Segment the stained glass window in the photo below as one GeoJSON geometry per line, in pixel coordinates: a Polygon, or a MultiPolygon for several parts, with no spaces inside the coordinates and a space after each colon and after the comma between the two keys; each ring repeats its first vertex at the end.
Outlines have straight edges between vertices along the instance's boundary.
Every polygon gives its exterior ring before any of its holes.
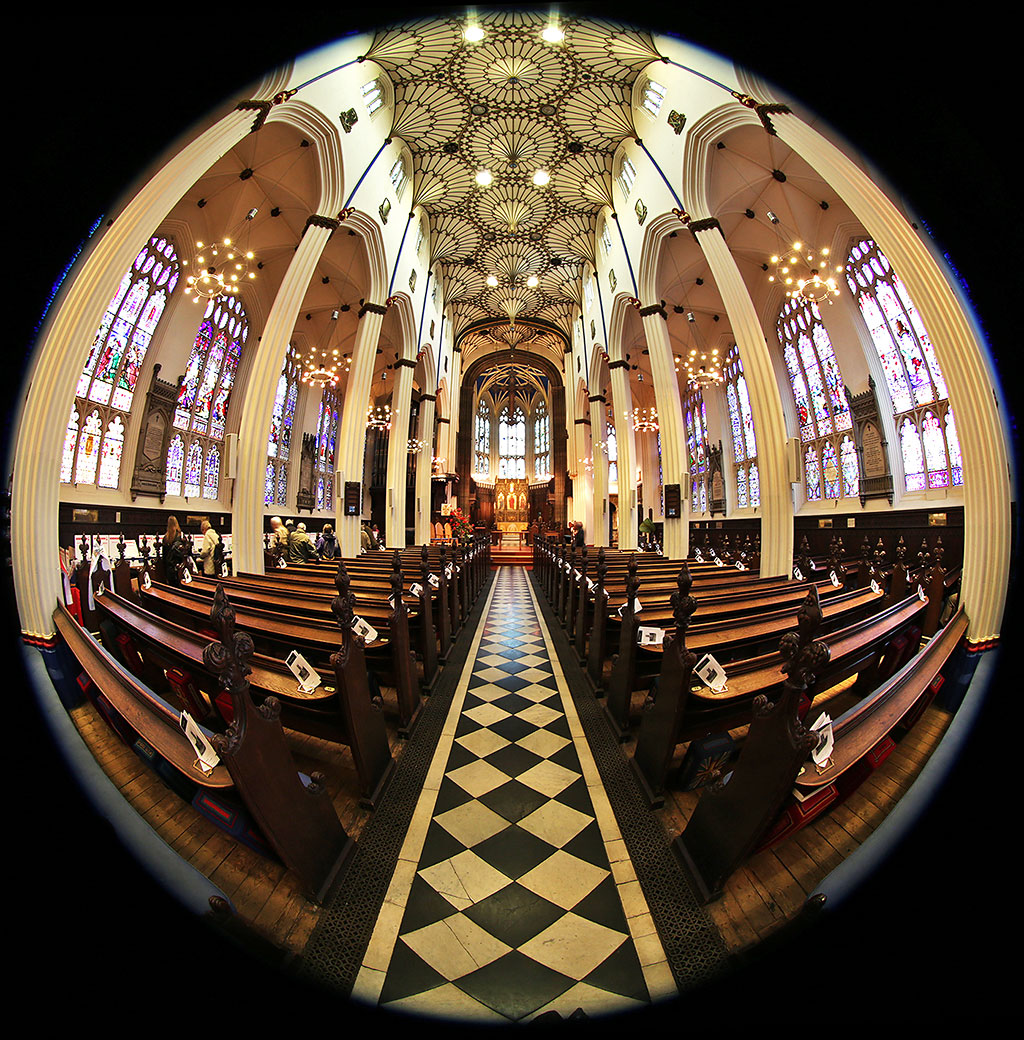
{"type": "Polygon", "coordinates": [[[841,467],[844,497],[853,497],[859,495],[859,469],[855,445],[852,439],[848,435],[843,438],[840,448],[840,463],[841,467]]]}
{"type": "Polygon", "coordinates": [[[78,381],[65,436],[60,477],[62,483],[91,484],[97,482],[101,487],[117,489],[124,443],[124,434],[145,356],[179,278],[179,264],[173,244],[165,237],[155,236],[142,248],[108,303],[78,381]]]}
{"type": "Polygon", "coordinates": [[[267,505],[273,503],[275,490],[275,468],[273,462],[268,462],[265,474],[264,497],[264,504],[267,505]]]}
{"type": "Polygon", "coordinates": [[[645,85],[643,102],[642,103],[643,108],[655,117],[659,114],[661,106],[666,95],[666,90],[664,86],[652,80],[648,80],[645,85]]]}
{"type": "Polygon", "coordinates": [[[757,450],[750,401],[738,349],[734,344],[727,353],[723,368],[723,377],[726,383],[726,396],[729,412],[735,462],[740,463],[753,462],[748,471],[745,466],[737,466],[737,506],[759,506],[759,491],[756,462],[757,450]]]}
{"type": "Polygon", "coordinates": [[[240,358],[248,333],[248,322],[240,298],[214,298],[208,301],[189,355],[173,418],[173,426],[183,432],[182,449],[187,461],[182,484],[180,470],[176,480],[171,478],[171,451],[175,450],[173,441],[168,453],[166,493],[195,497],[201,493],[204,498],[217,499],[219,492],[221,450],[212,450],[224,439],[229,402],[240,358]],[[197,469],[190,470],[193,460],[197,469]]]}
{"type": "Polygon", "coordinates": [[[371,115],[379,109],[384,103],[384,99],[383,88],[379,80],[376,79],[364,84],[361,88],[361,93],[368,112],[371,115]]]}
{"type": "Polygon", "coordinates": [[[500,415],[498,430],[499,451],[498,478],[518,478],[522,479],[526,478],[525,459],[525,416],[520,406],[507,405],[500,415]]]}
{"type": "Polygon", "coordinates": [[[534,413],[534,458],[533,471],[536,478],[550,473],[550,419],[547,412],[546,404],[542,399],[534,413]]]}
{"type": "Polygon", "coordinates": [[[319,405],[316,438],[315,471],[314,477],[317,481],[317,508],[329,510],[333,508],[331,478],[334,470],[335,450],[339,416],[337,391],[333,387],[325,386],[319,405]]]}
{"type": "Polygon", "coordinates": [[[625,195],[628,196],[635,181],[637,171],[628,157],[623,157],[620,169],[619,181],[625,195]]]}
{"type": "Polygon", "coordinates": [[[269,484],[265,491],[265,498],[269,488],[270,498],[266,500],[266,505],[275,502],[281,505],[287,505],[287,480],[291,438],[301,370],[295,346],[290,343],[286,350],[283,366],[275,392],[275,399],[272,409],[267,449],[268,463],[278,460],[274,466],[276,481],[268,476],[269,484]]]}
{"type": "Polygon", "coordinates": [[[397,198],[400,199],[408,178],[404,159],[401,156],[393,165],[390,172],[390,178],[396,193],[397,198]]]}
{"type": "Polygon", "coordinates": [[[181,495],[184,455],[184,442],[181,434],[176,434],[171,441],[168,452],[166,470],[166,494],[171,495],[181,495]]]}
{"type": "Polygon", "coordinates": [[[706,512],[707,497],[708,454],[705,406],[700,389],[690,389],[684,400],[684,422],[686,431],[689,469],[692,481],[691,498],[691,508],[695,511],[706,512]]]}
{"type": "Polygon", "coordinates": [[[618,484],[617,456],[617,440],[613,422],[608,420],[606,430],[606,440],[608,464],[608,482],[610,486],[618,484]]]}
{"type": "Polygon", "coordinates": [[[896,422],[903,459],[906,491],[916,491],[962,485],[963,475],[955,423],[947,395],[947,386],[929,335],[901,280],[875,242],[865,238],[852,247],[847,262],[847,281],[859,307],[881,363],[896,422]]]}
{"type": "Polygon", "coordinates": [[[820,499],[838,499],[841,495],[838,458],[839,434],[853,428],[844,386],[828,333],[822,322],[818,304],[790,298],[781,308],[776,327],[791,385],[801,439],[804,444],[813,446],[815,462],[811,465],[805,452],[805,494],[808,501],[820,499]]]}
{"type": "Polygon", "coordinates": [[[474,472],[484,477],[488,476],[490,471],[490,453],[492,418],[492,411],[489,403],[486,398],[481,398],[477,408],[475,432],[474,472]]]}

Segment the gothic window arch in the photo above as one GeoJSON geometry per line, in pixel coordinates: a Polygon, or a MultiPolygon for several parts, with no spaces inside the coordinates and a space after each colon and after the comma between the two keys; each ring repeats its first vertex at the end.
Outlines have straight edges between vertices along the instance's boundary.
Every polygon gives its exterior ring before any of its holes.
{"type": "Polygon", "coordinates": [[[700,388],[692,388],[687,394],[684,400],[684,419],[686,431],[691,485],[691,509],[695,512],[706,512],[708,503],[708,466],[709,456],[707,438],[707,424],[705,406],[700,388]]]}
{"type": "Polygon", "coordinates": [[[323,391],[319,406],[316,437],[316,453],[314,461],[314,478],[317,509],[333,510],[333,490],[336,449],[336,441],[339,417],[337,392],[334,387],[326,386],[323,391]]]}
{"type": "Polygon", "coordinates": [[[396,198],[400,200],[406,184],[408,180],[408,174],[405,160],[403,156],[399,156],[390,171],[390,178],[396,194],[396,198]]]}
{"type": "Polygon", "coordinates": [[[785,361],[797,414],[801,441],[804,446],[804,490],[807,501],[834,500],[858,494],[859,482],[855,470],[849,471],[849,458],[856,460],[851,417],[840,370],[817,304],[790,298],[782,305],[776,326],[785,361]],[[843,459],[847,459],[847,469],[843,469],[843,459]]]}
{"type": "Polygon", "coordinates": [[[619,175],[619,182],[625,196],[628,197],[636,178],[636,170],[632,162],[627,156],[623,156],[620,164],[619,175]]]}
{"type": "Polygon", "coordinates": [[[964,483],[955,420],[948,398],[946,385],[933,345],[918,312],[887,258],[873,241],[865,238],[852,247],[846,263],[847,281],[866,324],[885,375],[904,467],[905,488],[908,492],[940,489],[964,483]]]}
{"type": "Polygon", "coordinates": [[[385,105],[386,93],[382,80],[378,77],[362,85],[361,90],[362,98],[368,112],[371,116],[385,105]]]}
{"type": "Polygon", "coordinates": [[[497,476],[501,478],[526,479],[526,421],[524,413],[520,405],[509,402],[501,412],[498,425],[498,441],[499,455],[497,476]]]}
{"type": "Polygon", "coordinates": [[[491,435],[493,420],[493,413],[490,403],[487,398],[483,397],[479,401],[475,419],[474,442],[474,473],[482,477],[490,476],[490,457],[491,435]]]}
{"type": "Polygon", "coordinates": [[[154,236],[140,251],[107,306],[77,384],[62,451],[60,482],[93,485],[114,489],[118,487],[125,432],[141,368],[153,336],[178,281],[181,268],[173,245],[166,237],[154,236]]]}
{"type": "Polygon", "coordinates": [[[611,420],[607,420],[606,425],[606,444],[608,464],[608,482],[609,486],[618,485],[617,450],[617,441],[614,424],[611,420]]]}
{"type": "Polygon", "coordinates": [[[289,344],[276,390],[268,439],[267,454],[268,458],[264,492],[264,504],[287,504],[290,447],[301,372],[294,345],[289,344]]]}
{"type": "Polygon", "coordinates": [[[657,118],[666,95],[666,88],[655,80],[647,79],[644,88],[641,106],[650,116],[657,118]]]}
{"type": "Polygon", "coordinates": [[[727,354],[723,367],[732,436],[736,474],[737,507],[757,507],[760,503],[756,442],[748,391],[737,346],[733,345],[727,354]]]}
{"type": "Polygon", "coordinates": [[[165,490],[167,494],[216,499],[219,493],[219,480],[228,405],[242,351],[248,334],[248,321],[239,297],[209,299],[190,353],[175,409],[172,424],[174,432],[168,453],[165,490]],[[183,468],[178,470],[179,442],[183,468]]]}
{"type": "Polygon", "coordinates": [[[533,471],[536,478],[550,474],[550,419],[545,402],[542,398],[534,412],[534,442],[533,471]]]}

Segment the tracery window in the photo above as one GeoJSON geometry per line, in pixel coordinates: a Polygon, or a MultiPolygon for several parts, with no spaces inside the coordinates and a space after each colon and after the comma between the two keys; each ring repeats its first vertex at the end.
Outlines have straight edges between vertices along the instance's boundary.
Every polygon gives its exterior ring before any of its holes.
{"type": "Polygon", "coordinates": [[[652,80],[648,80],[644,89],[644,97],[642,103],[642,107],[651,115],[656,118],[659,113],[666,94],[666,88],[662,85],[652,80]]]}
{"type": "Polygon", "coordinates": [[[606,444],[608,463],[608,481],[609,487],[618,484],[617,453],[617,440],[614,425],[612,421],[608,420],[606,426],[606,444]]]}
{"type": "Polygon", "coordinates": [[[625,195],[628,197],[636,178],[636,170],[629,158],[624,156],[622,160],[620,168],[619,181],[625,195]]]}
{"type": "Polygon", "coordinates": [[[390,178],[396,193],[396,198],[400,199],[403,191],[408,179],[404,157],[399,157],[390,170],[390,178]]]}
{"type": "Polygon", "coordinates": [[[706,411],[701,391],[697,388],[689,391],[684,401],[684,419],[686,431],[691,483],[691,509],[695,512],[706,512],[708,499],[708,449],[706,411]]]}
{"type": "Polygon", "coordinates": [[[881,362],[892,405],[903,460],[906,491],[918,491],[962,485],[963,477],[955,421],[948,399],[946,384],[930,338],[916,309],[892,266],[873,240],[864,239],[851,248],[846,267],[848,284],[859,306],[881,362]]]}
{"type": "Polygon", "coordinates": [[[534,413],[534,461],[533,470],[535,477],[539,477],[550,474],[550,420],[545,403],[542,399],[534,413]]]}
{"type": "Polygon", "coordinates": [[[525,456],[526,452],[526,421],[521,407],[508,404],[502,412],[499,420],[498,435],[499,449],[498,478],[514,478],[525,479],[526,474],[525,456]]]}
{"type": "Polygon", "coordinates": [[[371,115],[379,109],[380,109],[384,102],[384,94],[383,87],[379,79],[375,79],[364,84],[361,88],[362,97],[368,113],[371,115]]]}
{"type": "Polygon", "coordinates": [[[859,480],[845,482],[840,479],[840,458],[845,450],[849,451],[853,443],[849,435],[840,436],[853,428],[844,386],[833,348],[816,303],[790,299],[782,306],[777,323],[777,332],[784,356],[797,413],[801,440],[807,447],[804,454],[804,487],[806,500],[834,500],[858,493],[859,480]]]}
{"type": "Polygon", "coordinates": [[[291,437],[301,371],[294,345],[288,344],[282,371],[277,385],[271,419],[267,450],[268,462],[264,492],[264,504],[287,504],[288,473],[291,437]]]}
{"type": "Polygon", "coordinates": [[[601,238],[602,245],[605,253],[607,256],[612,250],[612,241],[609,228],[609,223],[606,219],[602,227],[601,238]]]}
{"type": "Polygon", "coordinates": [[[188,360],[173,418],[173,428],[182,431],[181,448],[185,460],[183,477],[172,478],[171,453],[176,450],[173,437],[167,460],[166,494],[213,499],[218,498],[221,449],[227,422],[227,410],[240,358],[248,333],[248,321],[239,297],[209,299],[188,360]]]}
{"type": "Polygon", "coordinates": [[[487,478],[490,473],[490,456],[491,432],[493,415],[491,407],[486,398],[481,398],[478,405],[475,423],[474,473],[487,478]]]}
{"type": "Polygon", "coordinates": [[[760,505],[756,442],[748,391],[738,350],[734,344],[727,354],[723,367],[736,467],[737,507],[756,507],[760,505]]]}
{"type": "Polygon", "coordinates": [[[333,487],[336,441],[338,425],[338,398],[336,388],[325,386],[318,411],[317,432],[317,443],[315,461],[316,500],[318,509],[333,510],[333,487]]]}
{"type": "Polygon", "coordinates": [[[153,336],[179,278],[180,267],[172,242],[156,235],[141,250],[109,301],[77,384],[62,451],[61,483],[91,484],[114,489],[118,487],[124,435],[142,365],[153,336]]]}

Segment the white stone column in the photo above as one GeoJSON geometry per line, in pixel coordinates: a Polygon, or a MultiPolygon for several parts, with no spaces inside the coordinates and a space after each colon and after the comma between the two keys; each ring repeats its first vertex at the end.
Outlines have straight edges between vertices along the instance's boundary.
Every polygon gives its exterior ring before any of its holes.
{"type": "Polygon", "coordinates": [[[638,528],[636,466],[636,451],[633,425],[629,414],[633,407],[632,396],[628,379],[628,364],[625,360],[609,361],[613,410],[613,422],[615,430],[617,449],[618,491],[618,548],[623,549],[636,549],[638,545],[638,528]]]}
{"type": "MultiPolygon", "coordinates": [[[[139,252],[180,198],[221,156],[251,131],[254,112],[235,110],[224,117],[176,153],[124,207],[83,259],[39,338],[18,426],[18,441],[13,453],[12,508],[12,562],[21,630],[30,639],[48,639],[55,632],[51,614],[62,596],[57,557],[60,464],[64,437],[78,379],[107,304],[139,252]]],[[[130,480],[130,461],[134,456],[134,446],[126,444],[121,485],[130,480]]]]}
{"type": "MultiPolygon", "coordinates": [[[[247,382],[239,431],[238,465],[232,505],[233,562],[237,572],[262,572],[264,564],[263,522],[266,452],[275,394],[285,356],[306,291],[327,242],[338,222],[330,218],[311,217],[281,283],[258,342],[247,382]]],[[[296,437],[291,449],[289,498],[295,493],[302,437],[296,437]]]]}
{"type": "Polygon", "coordinates": [[[997,402],[996,380],[984,346],[948,278],[921,238],[878,186],[831,142],[790,112],[770,115],[778,137],[816,170],[848,206],[889,259],[913,301],[927,329],[942,368],[955,418],[964,471],[964,554],[960,601],[970,619],[968,639],[978,646],[998,639],[1009,578],[1010,544],[1010,483],[1007,435],[997,402]]]}
{"type": "Polygon", "coordinates": [[[755,433],[760,487],[761,537],[761,574],[766,577],[791,574],[793,546],[793,519],[792,496],[786,465],[786,428],[778,386],[762,328],[747,289],[717,221],[712,219],[691,222],[690,227],[707,260],[721,296],[739,352],[750,399],[755,433]]]}
{"type": "MultiPolygon", "coordinates": [[[[594,491],[593,471],[589,471],[579,463],[577,478],[574,482],[574,501],[578,499],[577,518],[583,523],[585,536],[588,544],[592,544],[595,530],[594,491]]],[[[580,460],[593,456],[592,439],[590,435],[590,423],[588,419],[577,424],[577,440],[580,460]]]]}
{"type": "Polygon", "coordinates": [[[681,518],[664,520],[664,554],[670,559],[685,559],[689,550],[689,501],[684,489],[689,478],[687,472],[685,430],[673,354],[668,336],[665,312],[659,305],[641,308],[641,312],[654,383],[661,442],[663,483],[681,485],[681,518]]]}
{"type": "Polygon", "coordinates": [[[425,445],[416,458],[416,506],[414,516],[415,544],[421,545],[428,544],[430,540],[431,506],[431,479],[436,399],[435,395],[425,393],[420,400],[419,428],[416,435],[425,445]]]}
{"type": "Polygon", "coordinates": [[[353,350],[353,360],[348,376],[339,427],[337,461],[339,475],[336,484],[342,505],[338,512],[338,533],[340,547],[343,557],[354,557],[360,554],[361,515],[344,516],[344,484],[348,481],[363,481],[366,438],[366,417],[378,341],[386,306],[366,302],[360,312],[360,322],[353,350]]]}
{"type": "Polygon", "coordinates": [[[593,519],[591,530],[592,536],[586,540],[596,546],[610,546],[610,525],[608,491],[608,463],[607,454],[602,445],[606,438],[606,407],[605,398],[601,395],[590,395],[591,440],[593,467],[592,483],[593,519]]]}
{"type": "Polygon", "coordinates": [[[388,548],[404,548],[406,540],[406,485],[408,465],[408,447],[413,379],[416,362],[412,359],[400,358],[395,364],[395,382],[392,396],[391,411],[392,424],[389,437],[387,457],[387,490],[385,520],[385,540],[388,548]]]}

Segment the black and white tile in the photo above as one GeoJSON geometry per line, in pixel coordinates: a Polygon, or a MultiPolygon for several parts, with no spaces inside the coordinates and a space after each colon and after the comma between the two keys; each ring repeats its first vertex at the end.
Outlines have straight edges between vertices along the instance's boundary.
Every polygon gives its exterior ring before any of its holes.
{"type": "Polygon", "coordinates": [[[401,1011],[484,1023],[527,1020],[553,1009],[566,1018],[579,1007],[589,1017],[639,1008],[676,994],[675,984],[601,782],[524,570],[504,567],[499,573],[460,681],[390,886],[352,994],[358,1000],[401,1011]]]}

